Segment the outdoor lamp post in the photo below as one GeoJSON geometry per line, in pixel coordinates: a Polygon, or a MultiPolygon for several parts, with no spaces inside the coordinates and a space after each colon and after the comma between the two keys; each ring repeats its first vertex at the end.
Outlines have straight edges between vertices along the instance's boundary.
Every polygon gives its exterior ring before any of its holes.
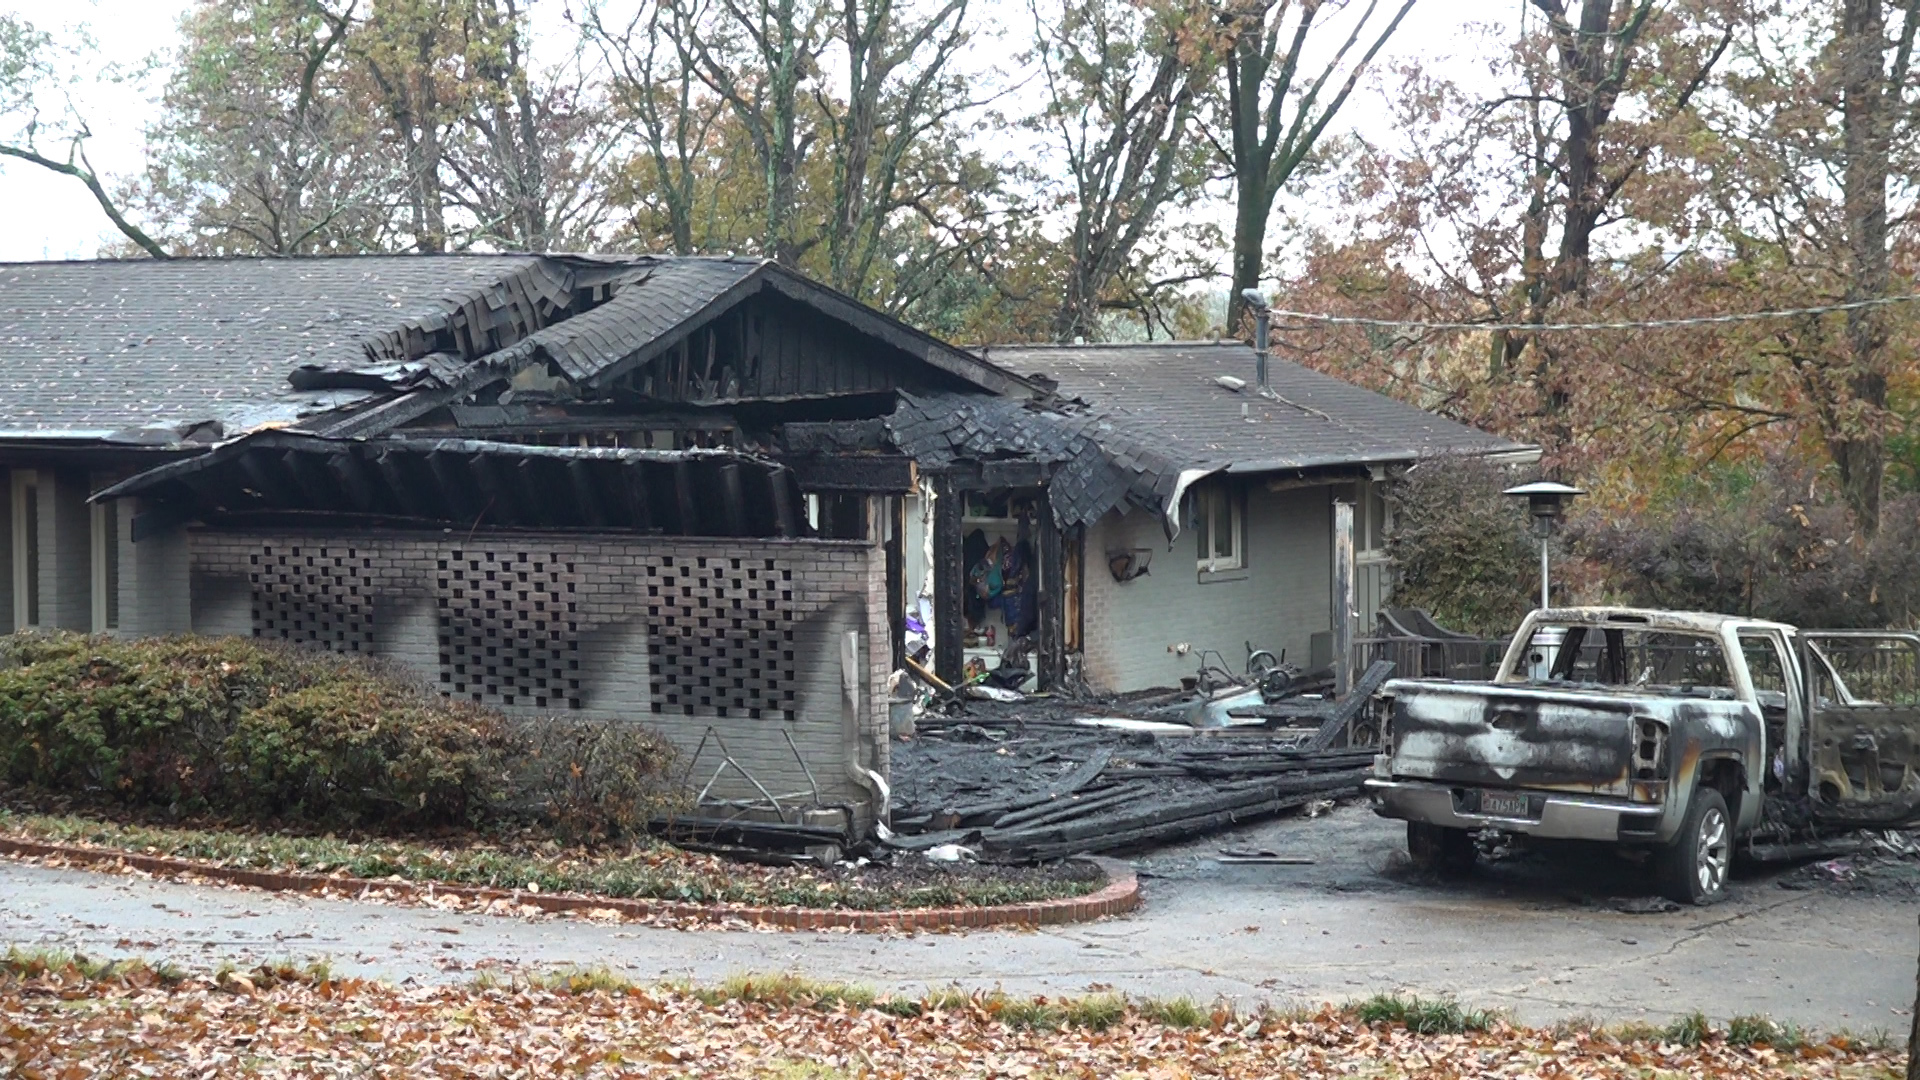
{"type": "Polygon", "coordinates": [[[1537,481],[1510,488],[1502,493],[1508,496],[1526,499],[1531,517],[1531,531],[1540,541],[1540,609],[1550,608],[1550,539],[1556,529],[1565,507],[1573,498],[1585,494],[1584,490],[1553,481],[1537,481]]]}

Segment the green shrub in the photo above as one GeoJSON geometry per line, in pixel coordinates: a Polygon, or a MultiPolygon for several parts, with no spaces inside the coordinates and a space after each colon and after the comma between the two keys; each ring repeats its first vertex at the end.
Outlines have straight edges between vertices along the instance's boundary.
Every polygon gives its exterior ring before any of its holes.
{"type": "Polygon", "coordinates": [[[523,732],[528,744],[521,766],[521,786],[543,808],[546,819],[557,832],[572,839],[600,839],[644,834],[648,821],[677,808],[677,801],[666,781],[674,750],[659,734],[629,721],[551,719],[528,725],[523,732]]]}
{"type": "Polygon", "coordinates": [[[513,808],[547,810],[571,834],[630,833],[664,797],[669,752],[662,741],[629,725],[559,721],[549,737],[545,721],[516,725],[477,705],[445,701],[399,669],[357,658],[237,638],[114,639],[18,633],[0,642],[0,782],[61,792],[86,800],[260,819],[393,828],[480,824],[513,808]]]}

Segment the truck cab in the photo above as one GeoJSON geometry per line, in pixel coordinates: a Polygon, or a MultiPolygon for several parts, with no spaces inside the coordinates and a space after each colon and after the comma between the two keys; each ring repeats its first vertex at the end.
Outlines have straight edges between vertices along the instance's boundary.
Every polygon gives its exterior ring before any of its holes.
{"type": "Polygon", "coordinates": [[[1804,632],[1786,624],[1714,614],[1616,608],[1537,610],[1520,626],[1491,682],[1395,679],[1379,692],[1386,726],[1368,790],[1380,815],[1407,820],[1409,852],[1421,864],[1466,863],[1474,857],[1473,833],[1490,829],[1548,840],[1588,840],[1648,849],[1664,893],[1686,903],[1710,903],[1723,897],[1735,850],[1801,844],[1831,832],[1912,820],[1920,809],[1915,733],[1920,731],[1920,637],[1909,633],[1804,632]]]}

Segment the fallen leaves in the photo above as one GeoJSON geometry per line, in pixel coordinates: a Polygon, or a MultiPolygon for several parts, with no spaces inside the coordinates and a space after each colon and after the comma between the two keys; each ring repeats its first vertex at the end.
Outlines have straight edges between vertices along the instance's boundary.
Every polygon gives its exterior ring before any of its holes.
{"type": "Polygon", "coordinates": [[[690,991],[605,985],[404,987],[354,980],[282,977],[267,971],[171,981],[142,968],[90,976],[76,968],[17,968],[0,973],[0,1074],[32,1078],[99,1075],[444,1076],[766,1077],[1214,1077],[1474,1076],[1578,1080],[1670,1074],[1724,1078],[1898,1076],[1905,1061],[1888,1050],[1837,1040],[1793,1050],[1730,1045],[1718,1036],[1691,1047],[1593,1032],[1540,1031],[1497,1024],[1485,1032],[1424,1036],[1329,1009],[1313,1015],[1236,1016],[1224,1010],[1190,1028],[1172,1027],[1120,1009],[1096,1026],[1022,1027],[994,996],[945,994],[907,1008],[767,1000],[690,991]]]}

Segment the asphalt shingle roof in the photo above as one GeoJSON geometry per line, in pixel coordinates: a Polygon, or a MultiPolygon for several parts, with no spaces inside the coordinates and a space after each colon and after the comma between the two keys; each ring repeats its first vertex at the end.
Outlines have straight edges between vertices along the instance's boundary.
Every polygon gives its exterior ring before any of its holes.
{"type": "Polygon", "coordinates": [[[1186,468],[1262,471],[1401,461],[1443,454],[1490,454],[1528,450],[1526,446],[1468,427],[1367,389],[1278,358],[1269,361],[1269,384],[1280,398],[1260,397],[1255,387],[1255,352],[1246,343],[1200,343],[1066,346],[996,346],[983,351],[989,360],[1023,374],[1041,374],[1057,380],[1062,397],[1079,398],[1138,436],[1150,436],[1159,451],[1186,468]],[[1237,392],[1216,382],[1221,375],[1242,379],[1247,385],[1237,392]]]}
{"type": "Polygon", "coordinates": [[[347,258],[57,262],[0,265],[0,432],[78,435],[223,421],[229,428],[292,418],[365,395],[337,392],[291,393],[286,376],[302,364],[348,369],[371,361],[370,343],[409,324],[432,323],[486,295],[495,284],[539,262],[536,256],[368,256],[347,258]]]}
{"type": "Polygon", "coordinates": [[[274,259],[243,258],[0,264],[0,436],[77,437],[169,441],[212,421],[226,437],[426,384],[454,394],[530,362],[550,361],[577,383],[612,377],[670,345],[738,298],[765,285],[803,300],[914,357],[987,389],[1025,390],[1022,380],[761,259],[721,257],[595,256],[518,254],[274,259]],[[302,367],[302,390],[292,389],[287,377],[302,367]]]}

